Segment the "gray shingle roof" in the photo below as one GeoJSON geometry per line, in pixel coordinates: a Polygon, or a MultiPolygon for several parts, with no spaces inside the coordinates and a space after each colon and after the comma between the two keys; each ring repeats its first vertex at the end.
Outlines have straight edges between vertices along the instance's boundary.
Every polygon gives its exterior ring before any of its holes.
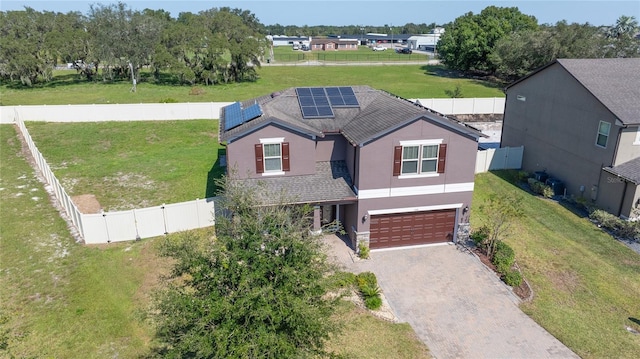
{"type": "Polygon", "coordinates": [[[615,175],[620,177],[637,185],[640,184],[640,158],[637,158],[613,167],[608,167],[604,168],[604,170],[615,175]]]}
{"type": "Polygon", "coordinates": [[[303,119],[295,88],[290,88],[284,91],[242,102],[243,107],[247,107],[256,103],[260,104],[263,115],[228,131],[224,131],[224,112],[220,117],[220,140],[231,142],[235,139],[268,124],[278,124],[307,135],[323,137],[325,133],[342,133],[352,144],[362,145],[418,118],[423,118],[462,134],[476,139],[482,135],[478,130],[464,125],[457,121],[449,118],[406,100],[367,86],[352,86],[359,104],[359,108],[333,108],[335,118],[313,119],[303,119]]]}
{"type": "Polygon", "coordinates": [[[508,88],[521,82],[552,65],[558,63],[590,92],[621,121],[626,124],[640,124],[640,58],[611,58],[609,59],[559,59],[547,65],[509,85],[508,88]]]}
{"type": "Polygon", "coordinates": [[[640,124],[640,58],[612,58],[610,59],[558,59],[558,63],[564,67],[572,75],[619,119],[626,124],[640,124]]]}
{"type": "Polygon", "coordinates": [[[312,175],[268,177],[256,179],[250,179],[238,180],[245,184],[251,186],[259,186],[261,189],[260,193],[267,195],[262,199],[268,204],[270,200],[279,199],[272,194],[281,194],[286,193],[286,197],[287,202],[298,203],[313,203],[355,201],[356,196],[352,189],[352,180],[350,176],[345,161],[331,161],[329,162],[316,162],[316,173],[312,175]]]}

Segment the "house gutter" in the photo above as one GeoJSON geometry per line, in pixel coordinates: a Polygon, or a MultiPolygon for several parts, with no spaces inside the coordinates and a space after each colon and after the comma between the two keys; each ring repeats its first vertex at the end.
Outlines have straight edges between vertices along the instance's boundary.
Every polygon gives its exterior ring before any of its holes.
{"type": "Polygon", "coordinates": [[[625,180],[625,183],[624,188],[622,193],[622,197],[620,201],[620,205],[619,206],[617,216],[620,217],[621,215],[622,210],[627,191],[628,185],[629,182],[625,180]]]}

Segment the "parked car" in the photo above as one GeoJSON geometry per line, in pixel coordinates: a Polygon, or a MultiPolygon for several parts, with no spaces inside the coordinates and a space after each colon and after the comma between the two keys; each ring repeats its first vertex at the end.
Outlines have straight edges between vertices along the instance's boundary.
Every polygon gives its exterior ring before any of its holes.
{"type": "Polygon", "coordinates": [[[302,51],[310,51],[310,47],[307,45],[302,45],[301,48],[302,51]]]}
{"type": "Polygon", "coordinates": [[[396,52],[400,54],[412,54],[412,50],[409,48],[399,48],[395,50],[397,51],[396,52]]]}
{"type": "Polygon", "coordinates": [[[293,50],[299,50],[299,45],[295,44],[293,46],[293,50]]]}
{"type": "Polygon", "coordinates": [[[377,45],[372,48],[373,51],[385,51],[386,49],[387,48],[382,45],[377,45]]]}

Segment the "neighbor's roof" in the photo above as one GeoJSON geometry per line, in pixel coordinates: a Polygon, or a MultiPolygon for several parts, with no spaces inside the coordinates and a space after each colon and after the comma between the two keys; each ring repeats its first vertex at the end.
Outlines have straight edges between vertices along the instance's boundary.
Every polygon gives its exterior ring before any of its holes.
{"type": "Polygon", "coordinates": [[[511,84],[507,88],[521,82],[552,65],[559,64],[590,92],[624,124],[640,124],[640,58],[611,58],[609,59],[559,59],[541,68],[521,79],[511,84]]]}
{"type": "Polygon", "coordinates": [[[262,111],[261,116],[226,131],[224,129],[224,107],[220,117],[220,140],[229,142],[268,125],[274,125],[284,127],[306,135],[322,137],[326,134],[340,133],[352,144],[361,146],[405,125],[420,119],[424,119],[432,123],[476,140],[483,135],[479,130],[407,100],[367,86],[351,86],[358,101],[359,107],[355,108],[333,108],[335,118],[324,118],[304,119],[299,104],[296,89],[292,88],[279,92],[242,102],[243,109],[254,104],[259,104],[262,111]]]}
{"type": "Polygon", "coordinates": [[[640,158],[637,158],[613,167],[605,167],[604,170],[617,176],[625,180],[633,183],[637,185],[640,184],[640,158]]]}

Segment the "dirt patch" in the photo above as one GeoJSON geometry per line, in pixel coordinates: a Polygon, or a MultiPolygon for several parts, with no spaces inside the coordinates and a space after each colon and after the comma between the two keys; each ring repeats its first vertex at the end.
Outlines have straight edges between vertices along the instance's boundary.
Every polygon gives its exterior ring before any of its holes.
{"type": "Polygon", "coordinates": [[[571,292],[574,292],[580,284],[580,278],[575,272],[567,270],[561,271],[549,271],[549,277],[554,286],[559,290],[571,292]]]}
{"type": "Polygon", "coordinates": [[[72,200],[76,205],[82,214],[96,214],[101,212],[102,208],[100,204],[95,195],[91,194],[84,194],[82,195],[72,196],[72,200]]]}

